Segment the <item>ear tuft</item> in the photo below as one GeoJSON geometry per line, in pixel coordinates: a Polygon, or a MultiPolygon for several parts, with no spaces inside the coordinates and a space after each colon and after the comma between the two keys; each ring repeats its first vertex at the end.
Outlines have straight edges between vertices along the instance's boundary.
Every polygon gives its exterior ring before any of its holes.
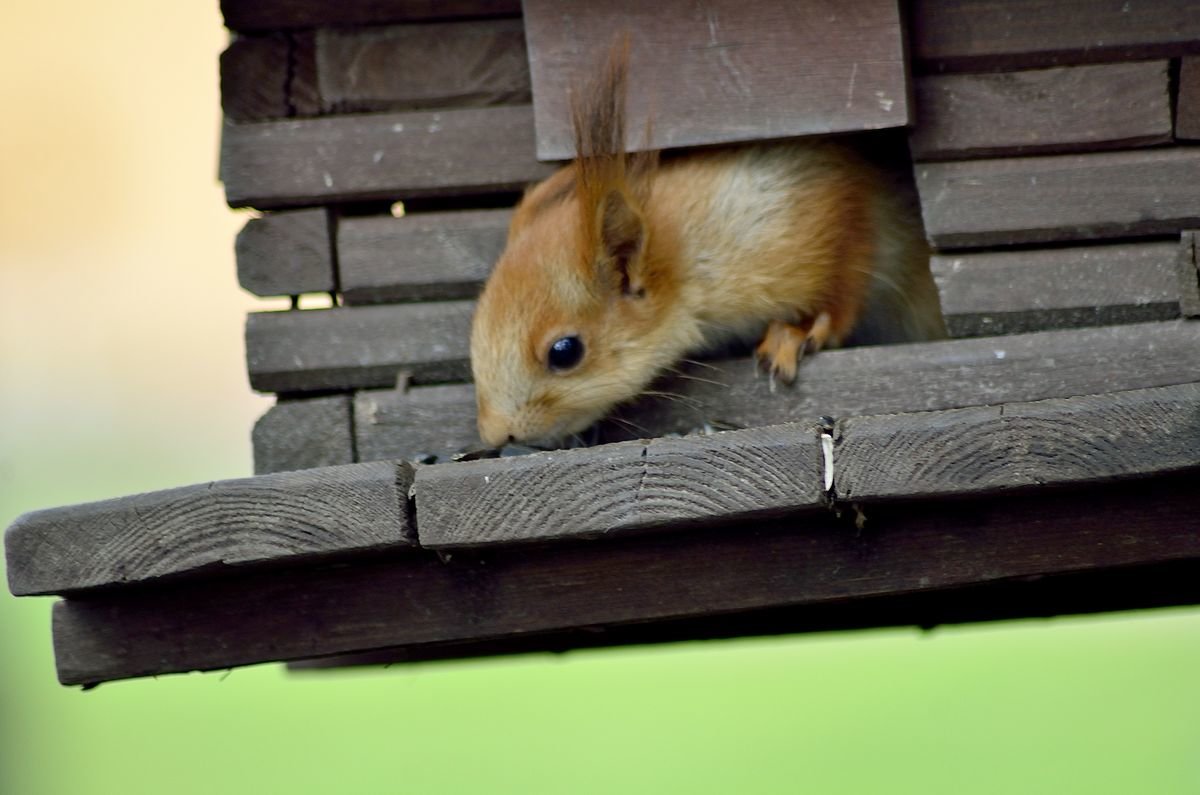
{"type": "Polygon", "coordinates": [[[621,190],[613,190],[606,195],[601,204],[600,232],[603,258],[616,277],[623,294],[641,296],[645,290],[638,265],[644,242],[644,226],[642,218],[621,190]]]}

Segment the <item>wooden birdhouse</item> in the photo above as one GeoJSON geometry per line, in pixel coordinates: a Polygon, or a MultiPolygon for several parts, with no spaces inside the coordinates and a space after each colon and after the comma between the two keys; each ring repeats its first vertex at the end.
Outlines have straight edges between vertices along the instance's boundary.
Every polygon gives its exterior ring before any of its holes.
{"type": "Polygon", "coordinates": [[[1200,8],[1194,0],[1115,4],[1073,0],[846,0],[842,2],[513,0],[221,2],[232,41],[220,60],[225,123],[220,167],[229,205],[258,210],[236,239],[239,282],[256,296],[292,296],[291,310],[254,312],[246,320],[246,357],[251,387],[278,397],[253,430],[256,476],[26,514],[5,536],[12,593],[55,594],[54,636],[59,678],[65,685],[281,660],[316,665],[414,660],[823,629],[952,622],[1192,603],[1200,600],[1200,513],[1193,481],[1200,469],[1200,309],[1200,8]],[[686,363],[599,428],[593,447],[456,461],[479,446],[467,346],[474,300],[501,250],[519,193],[572,157],[568,96],[619,33],[630,40],[629,117],[653,122],[643,146],[674,151],[814,135],[841,135],[889,160],[916,192],[950,340],[826,350],[804,361],[793,386],[755,376],[747,355],[686,363]]]}

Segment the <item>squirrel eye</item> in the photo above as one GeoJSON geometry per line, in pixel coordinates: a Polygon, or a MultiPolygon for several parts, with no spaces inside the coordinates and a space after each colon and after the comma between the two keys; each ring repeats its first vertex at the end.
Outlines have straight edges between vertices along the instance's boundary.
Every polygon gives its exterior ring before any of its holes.
{"type": "Polygon", "coordinates": [[[548,364],[551,370],[561,371],[570,369],[576,366],[582,358],[584,353],[584,345],[578,336],[569,336],[558,339],[551,344],[548,354],[548,364]]]}

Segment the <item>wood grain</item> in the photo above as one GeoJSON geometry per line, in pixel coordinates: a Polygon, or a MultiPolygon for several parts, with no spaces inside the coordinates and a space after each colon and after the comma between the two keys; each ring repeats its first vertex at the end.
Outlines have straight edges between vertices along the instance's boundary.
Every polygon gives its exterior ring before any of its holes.
{"type": "Polygon", "coordinates": [[[263,296],[296,295],[315,292],[332,292],[338,287],[333,264],[333,244],[330,234],[330,222],[325,209],[316,208],[273,213],[249,220],[237,236],[235,246],[239,284],[254,295],[263,296]]]}
{"type": "Polygon", "coordinates": [[[353,407],[356,447],[359,461],[390,459],[414,460],[434,455],[439,462],[449,461],[454,454],[480,449],[481,445],[476,427],[476,408],[473,384],[453,384],[411,388],[407,390],[363,390],[355,394],[353,407]]]}
{"type": "Polygon", "coordinates": [[[251,31],[338,26],[368,25],[475,17],[520,16],[520,0],[346,0],[333,4],[319,0],[221,0],[220,5],[226,26],[234,30],[251,31]]]}
{"type": "Polygon", "coordinates": [[[473,107],[531,103],[530,78],[521,19],[516,18],[364,28],[326,28],[316,31],[316,58],[323,109],[326,113],[372,112],[453,107],[473,107]]]}
{"type": "Polygon", "coordinates": [[[1180,316],[1181,290],[1177,279],[1179,244],[1175,242],[1145,243],[935,255],[930,263],[950,333],[956,337],[1008,334],[1054,328],[1164,320],[1180,316]]]}
{"type": "Polygon", "coordinates": [[[524,8],[540,159],[564,159],[574,155],[567,93],[598,68],[619,30],[630,32],[629,139],[634,148],[665,148],[903,126],[909,123],[905,62],[898,6],[894,0],[853,0],[836,5],[784,4],[763,0],[708,0],[699,6],[687,0],[667,0],[650,5],[632,0],[596,4],[582,0],[526,0],[524,8]],[[639,133],[646,118],[654,119],[649,142],[639,133]]]}
{"type": "Polygon", "coordinates": [[[1200,242],[1198,238],[1200,232],[1190,231],[1182,232],[1177,262],[1177,267],[1181,312],[1184,316],[1193,318],[1200,317],[1200,242]]]}
{"type": "Polygon", "coordinates": [[[915,0],[911,7],[910,28],[912,54],[922,68],[938,71],[978,71],[1174,57],[1200,51],[1200,9],[1195,0],[1159,0],[1155,2],[1097,3],[1090,0],[966,0],[915,0]]]}
{"type": "Polygon", "coordinates": [[[407,514],[407,494],[412,475],[408,465],[379,462],[216,482],[86,504],[37,511],[20,516],[5,532],[9,589],[16,595],[67,593],[95,587],[141,583],[170,576],[211,574],[215,570],[252,564],[292,562],[324,554],[412,545],[415,532],[407,514]]]}
{"type": "Polygon", "coordinates": [[[443,548],[565,538],[608,536],[665,527],[684,528],[703,523],[759,520],[823,507],[821,457],[816,429],[812,424],[753,429],[684,439],[658,439],[487,460],[453,463],[419,468],[414,488],[420,542],[424,547],[443,548]]]}
{"type": "Polygon", "coordinates": [[[833,458],[837,499],[858,502],[895,498],[918,499],[928,496],[970,495],[1053,484],[1057,486],[1200,468],[1200,384],[1193,384],[935,412],[846,418],[838,423],[833,458]]]}
{"type": "Polygon", "coordinates": [[[351,396],[343,394],[303,399],[277,401],[254,425],[252,435],[255,475],[352,463],[356,460],[351,410],[351,396]]]}
{"type": "Polygon", "coordinates": [[[1181,58],[1179,75],[1174,134],[1176,138],[1186,140],[1200,140],[1200,56],[1181,58]]]}
{"type": "Polygon", "coordinates": [[[935,246],[942,248],[1097,239],[1139,235],[1174,234],[1200,224],[1200,192],[1193,187],[1200,182],[1200,149],[1182,148],[918,164],[915,171],[927,236],[935,246]]]}
{"type": "Polygon", "coordinates": [[[341,221],[338,232],[338,248],[343,296],[346,304],[355,304],[398,301],[474,298],[504,248],[511,210],[497,210],[415,213],[400,218],[380,217],[348,218],[341,221]]]}
{"type": "Polygon", "coordinates": [[[298,205],[367,200],[391,200],[425,196],[512,191],[551,174],[553,167],[535,161],[532,109],[524,105],[356,115],[310,119],[224,125],[220,167],[229,205],[268,209],[298,205]]]}
{"type": "MultiPolygon", "coordinates": [[[[877,597],[864,624],[886,622],[886,603],[918,593],[934,594],[953,605],[962,589],[1072,573],[1118,571],[1196,561],[1200,553],[1194,518],[1200,502],[1189,476],[1111,485],[1086,490],[872,508],[862,533],[826,514],[683,533],[538,546],[496,547],[477,554],[458,552],[444,560],[422,554],[376,554],[348,565],[330,566],[103,595],[55,604],[53,630],[59,681],[73,684],[403,646],[433,649],[444,643],[530,637],[534,634],[584,627],[594,636],[607,628],[639,624],[652,640],[661,622],[743,613],[743,633],[753,626],[753,611],[812,608],[877,597]]],[[[1141,603],[1144,594],[1132,591],[1106,603],[1114,607],[1141,603]]]]}
{"type": "Polygon", "coordinates": [[[249,313],[245,331],[247,366],[251,387],[259,391],[288,392],[376,387],[394,384],[401,371],[407,372],[416,383],[466,379],[469,373],[469,330],[473,301],[450,301],[413,304],[315,310],[249,313]]]}
{"type": "MultiPolygon", "coordinates": [[[[1200,347],[1200,324],[1178,321],[1041,332],[1008,336],[824,351],[802,363],[795,385],[772,390],[766,377],[755,378],[750,360],[733,360],[683,368],[680,376],[664,378],[652,388],[681,396],[672,400],[647,395],[617,413],[618,417],[641,425],[638,435],[684,434],[707,423],[721,427],[751,427],[805,421],[822,414],[834,417],[941,409],[1033,400],[1189,383],[1194,380],[1200,347]]],[[[630,439],[631,431],[618,422],[604,424],[602,438],[612,441],[630,439]]]]}
{"type": "Polygon", "coordinates": [[[1125,148],[1171,141],[1171,106],[1168,85],[1168,64],[1167,60],[977,74],[926,75],[915,80],[916,122],[909,140],[914,160],[937,160],[989,156],[1125,148]]]}

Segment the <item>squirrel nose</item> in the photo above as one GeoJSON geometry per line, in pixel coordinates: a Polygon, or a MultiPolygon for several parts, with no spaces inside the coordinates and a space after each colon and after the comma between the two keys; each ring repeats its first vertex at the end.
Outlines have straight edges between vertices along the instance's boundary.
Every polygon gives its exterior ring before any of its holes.
{"type": "Polygon", "coordinates": [[[497,448],[514,441],[514,436],[510,431],[508,425],[504,420],[488,413],[481,413],[478,418],[478,428],[481,439],[487,447],[497,448]]]}

